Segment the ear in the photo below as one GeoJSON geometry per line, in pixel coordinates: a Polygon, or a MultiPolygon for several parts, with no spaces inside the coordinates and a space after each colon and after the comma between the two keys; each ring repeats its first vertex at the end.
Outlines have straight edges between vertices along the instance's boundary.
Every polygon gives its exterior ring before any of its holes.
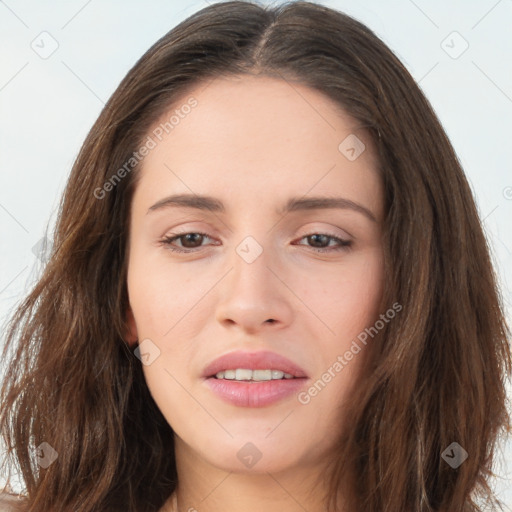
{"type": "Polygon", "coordinates": [[[129,306],[126,313],[126,327],[125,334],[124,338],[129,346],[133,346],[138,341],[138,337],[137,328],[132,310],[129,306]]]}

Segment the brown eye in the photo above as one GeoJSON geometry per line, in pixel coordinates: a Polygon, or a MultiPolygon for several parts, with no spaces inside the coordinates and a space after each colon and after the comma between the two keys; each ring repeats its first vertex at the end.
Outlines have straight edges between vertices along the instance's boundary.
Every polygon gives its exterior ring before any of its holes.
{"type": "MultiPolygon", "coordinates": [[[[303,237],[301,240],[306,239],[311,246],[310,247],[317,252],[326,252],[347,250],[352,244],[352,241],[342,239],[333,235],[322,233],[315,233],[303,237]],[[330,241],[335,241],[338,245],[329,247],[330,241]]],[[[304,245],[303,243],[298,245],[304,245]]]]}
{"type": "Polygon", "coordinates": [[[167,236],[162,239],[161,242],[163,244],[170,250],[176,252],[194,252],[194,250],[200,248],[205,237],[210,238],[207,234],[198,232],[190,232],[172,236],[167,236]],[[178,240],[181,242],[181,246],[174,245],[174,242],[178,240]]]}
{"type": "Polygon", "coordinates": [[[187,233],[189,234],[182,235],[178,238],[182,240],[182,246],[186,248],[195,248],[200,245],[200,243],[204,237],[204,235],[197,233],[187,233]],[[199,245],[195,245],[198,243],[199,241],[199,245]]]}
{"type": "Polygon", "coordinates": [[[329,243],[329,241],[332,237],[322,234],[315,234],[307,236],[308,242],[312,243],[314,247],[327,247],[329,243]],[[323,244],[328,244],[326,245],[323,244]]]}

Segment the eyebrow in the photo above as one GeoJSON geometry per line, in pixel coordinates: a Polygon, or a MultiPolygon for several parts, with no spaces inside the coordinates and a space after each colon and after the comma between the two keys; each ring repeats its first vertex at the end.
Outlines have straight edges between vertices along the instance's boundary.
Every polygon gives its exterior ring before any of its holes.
{"type": "MultiPolygon", "coordinates": [[[[290,198],[285,205],[275,211],[279,215],[283,215],[290,212],[337,208],[352,210],[362,214],[375,223],[377,220],[374,214],[367,208],[360,204],[348,199],[339,197],[309,197],[307,198],[290,198]]],[[[174,207],[191,208],[220,213],[225,213],[226,209],[223,203],[218,199],[210,196],[190,194],[179,194],[166,197],[153,204],[148,210],[148,213],[164,208],[174,207]]]]}

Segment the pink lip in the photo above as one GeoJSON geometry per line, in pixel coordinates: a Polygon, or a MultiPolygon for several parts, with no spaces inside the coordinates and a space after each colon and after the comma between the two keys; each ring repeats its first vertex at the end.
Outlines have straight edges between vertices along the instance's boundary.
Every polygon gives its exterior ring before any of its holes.
{"type": "Polygon", "coordinates": [[[265,407],[281,400],[293,394],[297,394],[309,379],[305,378],[301,378],[253,382],[241,382],[230,380],[218,379],[213,377],[205,379],[205,384],[218,396],[223,400],[239,407],[265,407]]]}
{"type": "Polygon", "coordinates": [[[304,370],[288,359],[275,353],[267,351],[251,352],[236,351],[225,355],[215,360],[205,368],[202,375],[208,387],[223,400],[239,407],[263,407],[272,404],[298,392],[304,385],[309,380],[304,370]],[[226,369],[238,369],[236,368],[253,369],[268,369],[279,370],[294,375],[295,379],[288,379],[254,382],[244,382],[215,378],[215,374],[226,369]]]}
{"type": "Polygon", "coordinates": [[[243,351],[235,351],[224,355],[216,359],[207,366],[202,373],[202,377],[207,378],[216,375],[219,371],[223,371],[227,369],[235,369],[239,368],[250,369],[270,369],[279,370],[297,377],[307,377],[305,371],[297,365],[285,357],[270,351],[249,352],[243,351]]]}

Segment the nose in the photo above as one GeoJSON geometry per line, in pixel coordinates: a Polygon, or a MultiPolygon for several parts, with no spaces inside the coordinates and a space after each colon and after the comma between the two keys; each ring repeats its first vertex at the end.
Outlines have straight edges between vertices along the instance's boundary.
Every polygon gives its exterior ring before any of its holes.
{"type": "Polygon", "coordinates": [[[281,329],[291,324],[294,315],[293,304],[297,300],[286,284],[287,279],[283,267],[276,263],[276,259],[272,255],[270,250],[264,250],[251,264],[236,253],[232,260],[231,270],[220,283],[219,298],[216,310],[216,320],[227,328],[238,328],[246,334],[254,334],[263,329],[281,329]]]}

